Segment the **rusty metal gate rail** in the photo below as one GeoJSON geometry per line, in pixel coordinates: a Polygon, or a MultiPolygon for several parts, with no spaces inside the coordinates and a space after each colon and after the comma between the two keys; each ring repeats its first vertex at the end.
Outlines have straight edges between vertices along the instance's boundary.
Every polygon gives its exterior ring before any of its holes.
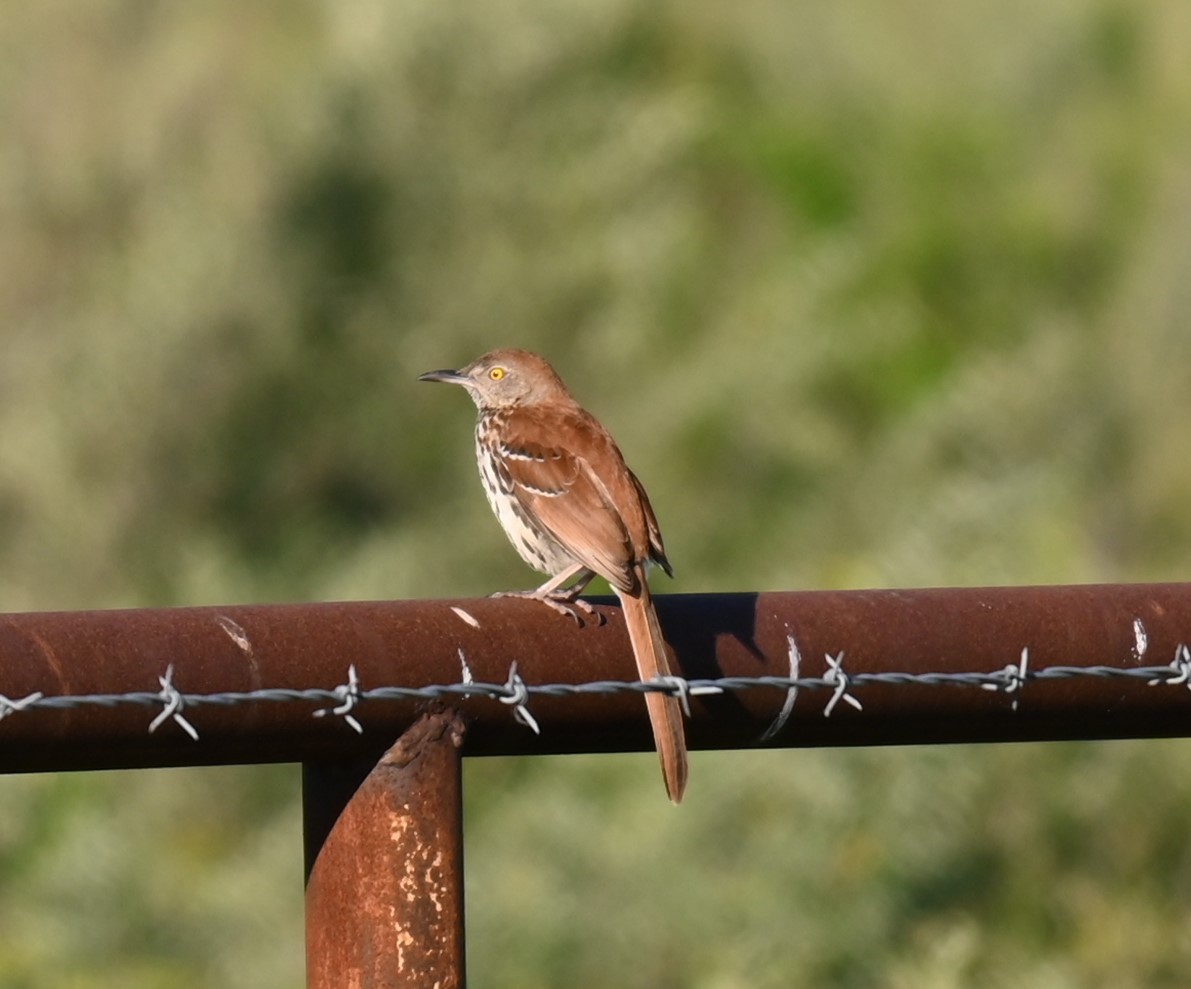
{"type": "Polygon", "coordinates": [[[504,600],[375,602],[0,615],[0,772],[296,761],[304,764],[309,986],[463,985],[461,755],[637,750],[651,747],[641,690],[673,689],[688,703],[691,748],[846,745],[1176,736],[1191,734],[1191,583],[668,596],[657,599],[659,616],[683,677],[667,684],[633,684],[634,661],[614,603],[597,599],[604,622],[579,626],[529,601],[504,600]]]}

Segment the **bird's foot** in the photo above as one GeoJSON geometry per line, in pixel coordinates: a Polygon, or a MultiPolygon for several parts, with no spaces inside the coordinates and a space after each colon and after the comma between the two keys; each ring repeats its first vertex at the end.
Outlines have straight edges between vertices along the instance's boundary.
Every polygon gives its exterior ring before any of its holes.
{"type": "Polygon", "coordinates": [[[518,598],[539,601],[561,615],[572,618],[579,626],[585,625],[579,612],[596,621],[599,626],[605,622],[604,616],[591,605],[579,597],[573,589],[544,589],[540,588],[536,590],[495,592],[489,596],[493,598],[518,598]]]}

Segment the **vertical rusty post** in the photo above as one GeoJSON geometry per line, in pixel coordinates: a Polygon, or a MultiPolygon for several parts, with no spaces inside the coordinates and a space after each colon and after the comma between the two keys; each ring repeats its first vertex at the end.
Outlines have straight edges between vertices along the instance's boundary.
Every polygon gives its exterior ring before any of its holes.
{"type": "Polygon", "coordinates": [[[455,711],[424,715],[400,737],[356,787],[362,771],[358,764],[340,767],[312,765],[304,766],[304,801],[307,855],[306,930],[308,989],[392,989],[429,986],[463,989],[464,969],[461,768],[462,720],[455,711]]]}

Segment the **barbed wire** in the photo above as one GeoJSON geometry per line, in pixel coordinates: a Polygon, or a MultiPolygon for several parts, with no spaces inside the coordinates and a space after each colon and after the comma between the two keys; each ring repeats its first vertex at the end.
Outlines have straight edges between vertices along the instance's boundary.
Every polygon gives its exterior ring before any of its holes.
{"type": "Polygon", "coordinates": [[[537,733],[541,731],[528,706],[533,697],[571,697],[591,694],[666,693],[678,698],[689,716],[689,698],[755,690],[781,690],[787,693],[785,704],[761,739],[771,738],[789,719],[798,690],[830,690],[832,695],[822,713],[829,718],[841,701],[860,711],[863,704],[852,692],[871,685],[980,688],[1015,695],[1012,707],[1016,710],[1021,691],[1030,682],[1087,678],[1104,678],[1144,682],[1149,686],[1185,686],[1191,689],[1191,648],[1180,643],[1169,665],[1136,667],[1054,665],[1030,670],[1028,648],[1022,650],[1019,662],[991,672],[870,672],[850,674],[843,669],[845,654],[825,655],[826,669],[822,676],[800,676],[802,660],[793,636],[788,636],[790,676],[731,676],[712,678],[664,677],[648,681],[599,680],[580,683],[526,684],[513,661],[504,683],[475,681],[463,653],[459,653],[462,671],[460,682],[415,687],[395,685],[362,688],[354,664],[349,666],[346,682],[333,688],[274,688],[206,693],[184,693],[175,685],[172,663],[159,678],[160,690],[84,695],[46,695],[39,691],[17,699],[0,694],[0,721],[13,716],[30,716],[41,710],[60,710],[91,706],[108,708],[129,705],[161,708],[147,727],[150,734],[170,719],[197,742],[200,733],[182,712],[206,706],[229,706],[266,703],[302,703],[322,705],[312,712],[314,717],[338,717],[359,734],[364,729],[356,714],[369,701],[417,700],[434,701],[480,697],[510,705],[517,721],[537,733]]]}

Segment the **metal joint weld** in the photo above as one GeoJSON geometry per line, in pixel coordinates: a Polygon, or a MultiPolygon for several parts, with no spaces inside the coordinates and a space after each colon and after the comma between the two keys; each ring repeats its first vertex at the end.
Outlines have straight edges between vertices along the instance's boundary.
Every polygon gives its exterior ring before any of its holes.
{"type": "Polygon", "coordinates": [[[862,710],[862,704],[857,698],[848,693],[850,680],[842,665],[845,653],[842,651],[834,657],[828,654],[824,657],[829,667],[823,677],[824,683],[835,688],[833,694],[823,710],[824,717],[830,717],[838,703],[843,700],[857,710],[862,710]]]}
{"type": "MultiPolygon", "coordinates": [[[[775,719],[766,729],[759,739],[764,742],[772,739],[781,731],[791,716],[798,692],[798,685],[794,682],[787,690],[786,697],[782,707],[775,719]]],[[[789,679],[796,682],[800,676],[801,656],[792,632],[787,634],[789,668],[789,679]]]]}
{"type": "Polygon", "coordinates": [[[504,685],[505,695],[499,698],[501,703],[513,706],[515,720],[538,735],[541,734],[540,727],[528,708],[529,690],[523,679],[517,674],[517,665],[514,660],[510,666],[509,677],[504,685]]]}
{"type": "Polygon", "coordinates": [[[470,626],[477,629],[481,627],[480,622],[468,612],[461,608],[454,606],[450,606],[450,610],[463,621],[470,626]]]}
{"type": "Polygon", "coordinates": [[[172,718],[194,741],[198,741],[199,735],[193,725],[183,716],[182,711],[185,705],[185,700],[183,696],[172,683],[174,669],[173,664],[169,664],[165,674],[159,677],[159,682],[161,689],[159,696],[164,703],[164,708],[151,722],[148,730],[151,735],[166,721],[172,718]]]}
{"type": "Polygon", "coordinates": [[[461,666],[461,683],[464,685],[470,685],[474,683],[474,676],[462,648],[459,647],[457,651],[461,666]]]}
{"type": "Polygon", "coordinates": [[[319,709],[313,712],[314,717],[323,717],[329,714],[339,716],[358,734],[363,734],[363,728],[359,721],[351,713],[360,701],[361,697],[357,672],[355,666],[351,664],[348,671],[348,682],[337,686],[332,693],[342,702],[335,707],[319,709]]]}
{"type": "Polygon", "coordinates": [[[1139,661],[1144,657],[1148,647],[1148,635],[1143,622],[1140,618],[1134,618],[1133,623],[1133,628],[1135,643],[1132,651],[1135,659],[1139,661]]]}

